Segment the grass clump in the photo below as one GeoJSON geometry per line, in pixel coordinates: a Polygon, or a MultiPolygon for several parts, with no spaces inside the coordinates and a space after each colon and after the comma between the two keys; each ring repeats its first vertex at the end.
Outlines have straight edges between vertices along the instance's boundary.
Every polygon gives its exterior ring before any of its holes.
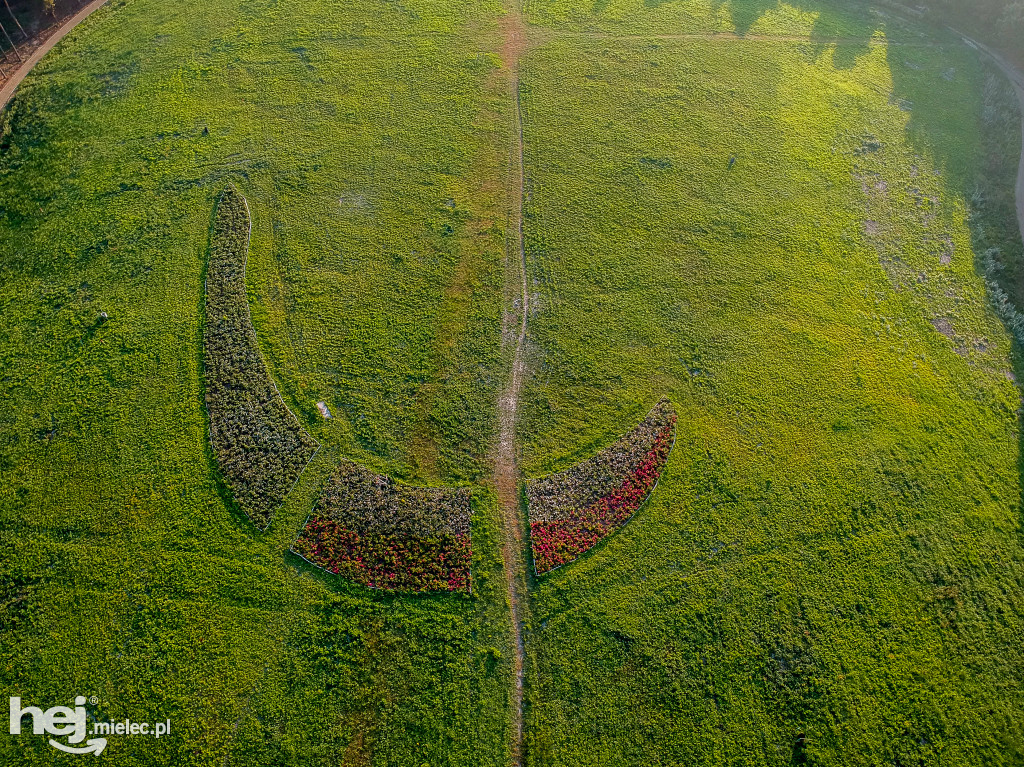
{"type": "Polygon", "coordinates": [[[246,297],[245,272],[249,240],[250,220],[245,200],[231,184],[221,194],[215,215],[206,285],[205,370],[210,442],[219,466],[237,504],[258,527],[265,528],[315,452],[318,443],[306,433],[284,403],[259,352],[246,297]]]}

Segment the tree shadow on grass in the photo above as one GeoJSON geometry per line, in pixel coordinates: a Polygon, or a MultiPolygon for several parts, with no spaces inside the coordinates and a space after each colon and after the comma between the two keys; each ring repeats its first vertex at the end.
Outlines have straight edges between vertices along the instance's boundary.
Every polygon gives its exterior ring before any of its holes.
{"type": "MultiPolygon", "coordinates": [[[[970,51],[959,37],[943,28],[925,28],[931,39],[943,45],[948,54],[922,64],[923,56],[912,48],[889,48],[889,68],[892,78],[892,99],[909,114],[905,131],[908,144],[917,155],[930,158],[942,180],[942,189],[947,200],[961,200],[967,212],[974,272],[985,283],[987,298],[998,314],[1012,341],[1011,367],[1018,386],[1024,381],[1024,314],[1024,242],[1017,222],[1015,188],[1021,150],[1022,114],[1015,90],[1003,72],[980,51],[970,51]],[[941,60],[941,72],[934,67],[941,60]]],[[[1021,486],[1018,531],[1024,537],[1024,424],[1018,409],[1018,474],[1021,486]]]]}
{"type": "MultiPolygon", "coordinates": [[[[890,44],[886,49],[891,103],[907,113],[905,140],[915,155],[929,159],[941,177],[946,200],[962,200],[969,211],[968,218],[975,275],[986,283],[988,299],[997,306],[1003,323],[1013,340],[1011,368],[1019,387],[1024,381],[1024,246],[1016,218],[1015,187],[1021,148],[1022,117],[1015,91],[1006,76],[980,51],[969,51],[959,35],[921,19],[905,18],[889,8],[873,9],[867,4],[853,7],[820,0],[790,0],[787,4],[816,15],[808,58],[814,61],[831,51],[831,64],[837,69],[851,69],[871,50],[873,37],[880,32],[890,44]],[[971,138],[977,138],[978,146],[970,147],[971,138]]],[[[746,35],[766,13],[782,6],[781,0],[714,0],[713,9],[728,8],[738,35],[746,35]]],[[[1018,532],[1024,537],[1024,423],[1018,415],[1019,448],[1018,471],[1021,486],[1018,532]]]]}
{"type": "MultiPolygon", "coordinates": [[[[899,285],[933,324],[949,310],[955,337],[954,349],[974,371],[949,405],[967,416],[954,426],[934,425],[951,444],[966,437],[973,400],[987,403],[985,419],[993,425],[1010,420],[1005,409],[1006,383],[997,380],[1005,372],[1024,382],[1024,314],[1024,247],[1015,214],[1015,186],[1021,146],[1021,111],[1010,82],[982,53],[970,49],[951,31],[919,20],[902,20],[889,13],[878,17],[888,39],[917,45],[889,45],[886,49],[886,73],[891,81],[876,84],[890,88],[890,107],[904,112],[903,148],[893,148],[892,162],[921,162],[921,179],[896,174],[905,188],[889,191],[921,202],[921,210],[904,202],[896,215],[922,221],[922,226],[899,232],[894,246],[931,254],[925,285],[899,285]],[[1010,357],[978,355],[991,345],[985,323],[971,328],[952,305],[969,305],[972,318],[996,311],[1010,339],[1010,357]],[[942,238],[942,229],[926,222],[929,216],[967,226],[970,252],[925,250],[914,234],[942,238]],[[977,307],[977,293],[959,281],[942,282],[946,264],[966,266],[984,285],[985,307],[977,307]],[[986,369],[995,381],[982,382],[986,369]]],[[[933,602],[939,621],[953,618],[948,629],[959,645],[955,655],[971,675],[993,674],[993,666],[969,626],[972,611],[983,623],[1019,625],[1024,603],[1012,588],[998,604],[987,595],[994,569],[1006,569],[998,580],[1010,584],[1021,578],[1019,563],[1024,536],[1024,442],[1019,389],[1011,395],[1017,406],[1016,497],[991,498],[984,524],[953,518],[968,514],[973,501],[967,497],[950,502],[950,507],[924,508],[916,530],[936,531],[949,524],[973,528],[971,537],[946,548],[927,545],[918,553],[907,551],[905,564],[928,593],[940,594],[953,588],[962,607],[944,615],[941,596],[933,602]],[[1005,516],[1014,520],[1016,535],[1006,535],[1005,516]]],[[[995,445],[963,451],[981,487],[1000,484],[994,479],[1003,470],[995,445]]],[[[1021,745],[1010,731],[1000,736],[1005,752],[1021,758],[1021,745]]],[[[1000,662],[1018,664],[1021,658],[1009,652],[1000,662]]],[[[907,441],[906,451],[920,446],[907,441]]]]}
{"type": "MultiPolygon", "coordinates": [[[[816,57],[838,43],[833,59],[835,67],[845,69],[852,68],[860,57],[867,53],[875,27],[866,10],[862,8],[840,7],[832,3],[813,0],[795,0],[785,4],[816,16],[810,35],[816,57]]],[[[730,14],[736,33],[742,36],[749,34],[756,23],[767,14],[779,9],[782,4],[779,0],[714,0],[712,7],[716,13],[724,8],[730,14]]]]}
{"type": "MultiPolygon", "coordinates": [[[[904,221],[896,221],[895,250],[915,250],[924,255],[920,234],[940,239],[955,228],[964,235],[958,253],[933,254],[929,277],[953,276],[943,257],[953,258],[957,296],[936,295],[966,307],[982,332],[999,332],[984,316],[977,279],[988,283],[989,300],[998,299],[997,287],[1024,309],[1024,250],[1014,215],[1013,190],[1021,141],[1020,115],[1014,108],[997,120],[990,114],[999,100],[988,95],[994,72],[947,29],[927,27],[921,20],[904,20],[889,11],[875,13],[812,0],[792,0],[788,5],[817,13],[809,42],[795,44],[810,65],[820,63],[827,78],[832,68],[851,70],[862,60],[866,67],[837,77],[845,88],[873,90],[882,97],[837,118],[836,152],[856,151],[859,138],[843,131],[870,130],[877,121],[879,170],[889,166],[895,218],[914,219],[912,228],[901,229],[904,221]],[[999,249],[1002,264],[994,280],[990,263],[992,249],[999,249]],[[892,43],[883,49],[873,43],[876,34],[892,43]],[[1012,137],[1013,148],[1000,143],[1000,136],[1012,137]],[[921,186],[919,208],[913,200],[916,186],[921,186]]],[[[895,541],[926,540],[905,545],[896,553],[911,588],[918,587],[933,600],[923,609],[947,631],[954,665],[980,679],[1020,665],[1020,653],[1004,644],[1002,657],[994,662],[991,649],[975,632],[1019,626],[1024,604],[1011,586],[1021,578],[1020,557],[1024,534],[1024,507],[1011,478],[1015,463],[1019,485],[1024,488],[1024,439],[1019,418],[1004,410],[1009,387],[997,379],[1008,368],[1003,345],[980,363],[964,355],[979,373],[956,381],[957,371],[965,371],[951,348],[945,353],[942,396],[947,402],[920,403],[952,417],[936,416],[926,429],[937,434],[939,455],[975,465],[945,466],[925,454],[932,438],[917,432],[898,437],[902,459],[884,467],[886,483],[911,485],[926,472],[936,493],[914,510],[914,517],[894,519],[889,530],[895,541]],[[988,434],[1011,428],[1017,426],[1018,456],[1008,455],[1006,442],[988,434]],[[968,447],[974,418],[986,421],[986,445],[968,447]],[[970,494],[956,495],[961,469],[986,517],[976,516],[970,494]],[[986,485],[1014,497],[984,498],[986,485]],[[955,534],[933,547],[927,538],[955,534]],[[956,537],[961,529],[970,529],[970,536],[956,537]],[[949,608],[950,594],[955,594],[955,608],[949,608]],[[982,369],[991,365],[992,379],[982,369]]],[[[737,34],[753,33],[763,15],[779,7],[775,0],[721,0],[712,7],[731,15],[737,34]]],[[[937,305],[928,303],[932,282],[923,288],[897,285],[923,315],[906,318],[921,324],[921,341],[930,345],[927,324],[937,305]]],[[[1018,381],[1024,381],[1020,342],[1015,340],[1011,364],[1018,381]]],[[[583,581],[583,568],[575,578],[568,571],[552,576],[552,581],[583,581]]],[[[1005,752],[1021,755],[1011,733],[1006,735],[1005,752]]],[[[844,184],[844,194],[853,199],[858,193],[856,183],[844,184]]],[[[1015,316],[1003,312],[1003,322],[1012,334],[1015,316]]],[[[819,98],[831,98],[831,86],[821,89],[819,98]]]]}

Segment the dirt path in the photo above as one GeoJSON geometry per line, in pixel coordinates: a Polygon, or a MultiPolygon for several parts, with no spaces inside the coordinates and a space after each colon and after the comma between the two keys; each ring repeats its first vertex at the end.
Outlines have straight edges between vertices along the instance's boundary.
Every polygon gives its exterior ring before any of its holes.
{"type": "Polygon", "coordinates": [[[949,29],[962,38],[965,43],[986,55],[1004,74],[1011,82],[1015,88],[1020,104],[1022,123],[1022,148],[1015,192],[1016,200],[1016,213],[1022,240],[1024,240],[1024,76],[1008,61],[996,51],[950,27],[949,29]]]}
{"type": "Polygon", "coordinates": [[[96,0],[83,8],[36,48],[29,57],[3,85],[0,89],[0,110],[6,107],[20,84],[39,61],[69,32],[95,11],[107,2],[107,0],[96,0]]]}
{"type": "Polygon", "coordinates": [[[529,302],[523,234],[523,205],[524,183],[522,118],[519,95],[518,61],[526,45],[526,27],[517,9],[506,16],[502,24],[502,60],[508,72],[510,94],[513,105],[513,139],[510,151],[510,206],[505,258],[506,292],[503,329],[511,329],[518,324],[509,379],[498,400],[499,440],[495,458],[495,483],[504,526],[502,546],[515,648],[513,666],[511,763],[516,767],[521,767],[523,751],[523,693],[525,674],[525,653],[524,624],[526,585],[524,522],[520,514],[516,444],[516,417],[525,367],[524,352],[529,302]]]}
{"type": "Polygon", "coordinates": [[[867,38],[832,38],[793,34],[764,34],[752,33],[742,34],[724,31],[683,33],[669,33],[655,34],[588,31],[559,31],[545,30],[544,34],[548,36],[573,37],[614,40],[634,40],[736,42],[812,43],[824,46],[839,45],[926,48],[941,47],[944,43],[929,41],[907,41],[867,38]]]}
{"type": "MultiPolygon", "coordinates": [[[[525,372],[524,348],[530,307],[523,228],[523,206],[525,186],[522,113],[520,99],[519,60],[527,45],[527,29],[519,9],[507,13],[501,25],[502,41],[501,58],[508,75],[510,96],[513,104],[513,140],[510,149],[509,211],[505,259],[505,308],[502,320],[502,343],[505,348],[514,342],[511,369],[506,386],[500,393],[498,403],[499,439],[494,461],[495,484],[503,521],[502,550],[514,640],[511,739],[511,763],[516,767],[522,764],[524,745],[523,703],[526,661],[525,640],[527,579],[525,558],[526,524],[521,514],[518,487],[519,475],[516,446],[516,422],[520,393],[525,372]]],[[[811,37],[744,36],[712,33],[688,35],[660,35],[659,39],[692,40],[812,42],[811,37]]],[[[590,33],[589,37],[631,37],[590,33]]],[[[538,32],[541,38],[551,37],[550,31],[538,32]]]]}

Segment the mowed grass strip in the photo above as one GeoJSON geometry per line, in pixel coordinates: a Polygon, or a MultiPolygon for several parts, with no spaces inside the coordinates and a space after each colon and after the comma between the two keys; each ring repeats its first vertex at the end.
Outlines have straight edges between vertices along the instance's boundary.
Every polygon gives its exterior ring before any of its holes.
{"type": "Polygon", "coordinates": [[[281,397],[260,354],[251,320],[245,285],[245,276],[250,234],[250,214],[244,198],[230,183],[220,195],[214,218],[206,283],[204,339],[204,375],[210,439],[217,462],[236,502],[257,527],[265,528],[318,448],[317,442],[304,431],[281,397]]]}

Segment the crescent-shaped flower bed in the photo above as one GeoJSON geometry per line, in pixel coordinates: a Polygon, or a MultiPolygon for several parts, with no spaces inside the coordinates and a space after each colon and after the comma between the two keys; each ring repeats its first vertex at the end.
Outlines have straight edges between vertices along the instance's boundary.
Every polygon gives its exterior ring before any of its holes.
{"type": "Polygon", "coordinates": [[[674,441],[676,414],[667,400],[661,400],[637,427],[602,452],[564,471],[528,481],[526,487],[531,537],[535,569],[538,576],[574,560],[624,524],[641,506],[655,486],[666,463],[674,441]]]}
{"type": "Polygon", "coordinates": [[[212,233],[206,287],[204,344],[205,396],[210,423],[209,436],[214,455],[237,504],[259,528],[265,528],[319,446],[316,441],[305,432],[282,399],[259,352],[251,321],[245,286],[245,271],[249,242],[250,221],[247,203],[234,187],[229,185],[223,192],[218,203],[212,233]]]}
{"type": "Polygon", "coordinates": [[[315,508],[291,550],[316,566],[371,588],[411,592],[449,591],[469,592],[471,555],[470,536],[471,497],[468,489],[414,487],[401,484],[345,459],[329,479],[315,508]]]}

